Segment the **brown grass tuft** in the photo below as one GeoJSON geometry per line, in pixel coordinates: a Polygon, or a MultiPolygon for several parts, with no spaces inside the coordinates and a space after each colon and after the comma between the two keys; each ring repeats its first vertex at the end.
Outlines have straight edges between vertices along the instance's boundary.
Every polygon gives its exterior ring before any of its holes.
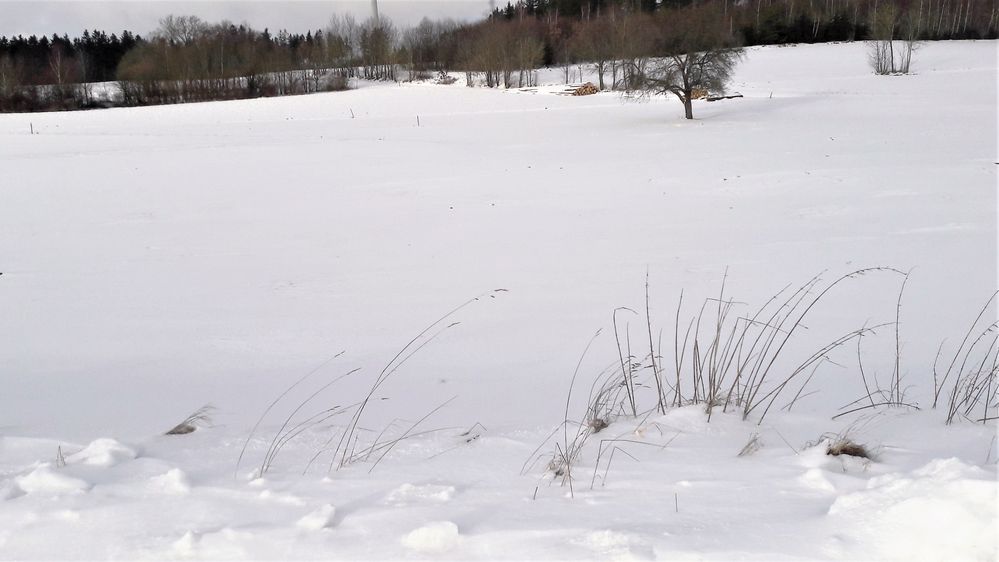
{"type": "Polygon", "coordinates": [[[868,459],[872,459],[872,455],[865,446],[854,442],[848,439],[843,438],[838,440],[829,442],[827,446],[826,454],[832,456],[837,456],[844,455],[868,459]]]}

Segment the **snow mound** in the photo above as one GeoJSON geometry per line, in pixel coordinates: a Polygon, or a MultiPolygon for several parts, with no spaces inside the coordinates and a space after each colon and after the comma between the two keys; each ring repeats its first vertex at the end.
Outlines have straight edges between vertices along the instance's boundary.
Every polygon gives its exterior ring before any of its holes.
{"type": "Polygon", "coordinates": [[[829,466],[830,462],[830,457],[827,453],[826,442],[823,441],[817,445],[802,449],[795,458],[796,464],[808,469],[816,469],[829,466]]]}
{"type": "Polygon", "coordinates": [[[821,469],[813,468],[806,471],[803,475],[798,478],[798,482],[805,487],[818,492],[827,492],[831,493],[836,491],[834,486],[821,469]]]}
{"type": "Polygon", "coordinates": [[[713,425],[709,423],[704,415],[702,406],[686,406],[684,407],[676,408],[669,411],[658,419],[657,422],[675,432],[689,433],[698,434],[715,432],[717,424],[713,425]]]}
{"type": "Polygon", "coordinates": [[[172,543],[170,550],[164,554],[170,559],[191,559],[210,560],[233,559],[247,559],[251,557],[243,545],[252,539],[252,535],[247,532],[239,531],[229,528],[223,528],[217,531],[207,532],[189,531],[172,543]]]}
{"type": "Polygon", "coordinates": [[[428,484],[424,485],[416,485],[405,483],[391,492],[387,498],[387,502],[397,504],[422,503],[444,503],[449,501],[454,497],[456,490],[453,486],[428,484]]]}
{"type": "Polygon", "coordinates": [[[0,501],[3,501],[15,498],[21,496],[24,492],[10,479],[0,481],[0,501]]]}
{"type": "Polygon", "coordinates": [[[654,554],[649,547],[640,541],[636,541],[633,537],[627,534],[611,530],[601,530],[588,533],[577,543],[593,551],[603,560],[623,561],[640,560],[649,560],[654,559],[654,554]]]}
{"type": "Polygon", "coordinates": [[[335,506],[326,503],[298,520],[297,524],[301,529],[316,531],[333,526],[333,522],[335,515],[335,506]]]}
{"type": "Polygon", "coordinates": [[[459,529],[455,523],[448,521],[438,521],[429,523],[406,534],[401,541],[405,547],[418,552],[430,554],[436,554],[443,553],[454,548],[460,541],[459,529]]]}
{"type": "Polygon", "coordinates": [[[68,457],[66,462],[75,463],[80,463],[94,466],[111,467],[126,461],[132,460],[137,457],[136,451],[111,438],[100,438],[92,442],[83,450],[68,457]]]}
{"type": "Polygon", "coordinates": [[[172,543],[172,553],[178,557],[192,557],[196,554],[196,550],[200,537],[199,535],[191,531],[187,531],[182,537],[172,543]]]}
{"type": "Polygon", "coordinates": [[[943,480],[950,481],[963,478],[986,479],[990,479],[995,476],[978,467],[966,464],[957,458],[949,458],[947,459],[935,459],[913,472],[913,474],[922,477],[937,478],[943,480]]]}
{"type": "Polygon", "coordinates": [[[181,495],[189,493],[191,489],[191,485],[186,473],[179,469],[174,468],[159,476],[152,477],[149,482],[149,488],[155,491],[167,494],[172,494],[181,495]]]}
{"type": "Polygon", "coordinates": [[[830,507],[829,514],[844,531],[841,535],[849,543],[854,542],[867,550],[864,557],[915,560],[993,560],[997,551],[997,505],[995,499],[999,490],[994,475],[955,459],[937,459],[908,474],[893,473],[871,479],[865,490],[841,496],[830,507]],[[940,527],[945,521],[947,533],[940,533],[940,527]]]}
{"type": "Polygon", "coordinates": [[[50,493],[54,494],[67,493],[81,493],[90,489],[90,484],[80,479],[56,472],[47,464],[43,464],[26,474],[15,479],[16,485],[26,493],[50,493]]]}
{"type": "Polygon", "coordinates": [[[301,498],[291,494],[281,492],[277,492],[267,489],[260,492],[258,496],[259,499],[281,504],[295,506],[303,506],[306,502],[301,498]]]}

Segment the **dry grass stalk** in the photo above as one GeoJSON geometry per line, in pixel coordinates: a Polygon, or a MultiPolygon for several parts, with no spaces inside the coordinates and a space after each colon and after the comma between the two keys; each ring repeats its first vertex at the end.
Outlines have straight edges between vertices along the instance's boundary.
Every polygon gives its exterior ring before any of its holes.
{"type": "MultiPolygon", "coordinates": [[[[330,431],[329,437],[314,453],[304,467],[306,472],[324,455],[330,454],[328,471],[338,470],[356,462],[374,459],[372,470],[402,441],[448,428],[417,432],[413,431],[428,418],[449,403],[453,398],[436,407],[400,433],[396,432],[396,420],[388,424],[370,441],[362,438],[362,434],[375,435],[361,425],[367,407],[388,398],[375,396],[388,379],[419,351],[459,323],[451,320],[457,313],[476,302],[488,298],[493,299],[507,289],[497,289],[479,295],[460,304],[427,326],[398,351],[382,369],[366,392],[351,404],[322,407],[318,412],[306,413],[306,408],[337,383],[359,372],[359,368],[352,369],[333,378],[320,386],[298,403],[284,419],[271,439],[256,474],[262,475],[271,469],[276,459],[287,444],[309,430],[321,429],[330,431]],[[330,421],[344,415],[350,416],[344,426],[329,426],[330,421]]],[[[251,430],[237,459],[236,474],[250,443],[265,418],[298,387],[344,352],[339,352],[293,383],[268,405],[251,430]]]]}
{"type": "Polygon", "coordinates": [[[166,432],[165,435],[183,435],[192,433],[200,427],[209,426],[211,423],[211,413],[216,409],[210,405],[205,405],[192,413],[180,423],[175,426],[166,432]]]}

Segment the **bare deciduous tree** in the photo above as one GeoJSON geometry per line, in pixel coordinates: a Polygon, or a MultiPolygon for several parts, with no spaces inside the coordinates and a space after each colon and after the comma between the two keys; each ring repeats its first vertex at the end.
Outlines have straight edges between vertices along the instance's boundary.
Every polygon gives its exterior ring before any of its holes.
{"type": "Polygon", "coordinates": [[[610,15],[603,15],[579,23],[576,27],[572,39],[572,49],[577,57],[589,63],[597,74],[598,86],[602,91],[605,87],[605,75],[615,56],[611,39],[614,31],[610,15]]]}
{"type": "Polygon", "coordinates": [[[394,56],[399,34],[396,28],[388,18],[383,16],[376,19],[371,17],[363,23],[359,32],[359,46],[364,78],[374,80],[395,80],[395,63],[394,56]]]}
{"type": "Polygon", "coordinates": [[[722,93],[742,55],[741,50],[714,6],[703,5],[668,11],[660,18],[659,41],[661,57],[652,60],[637,87],[643,95],[658,94],[673,94],[683,103],[686,119],[693,119],[692,101],[696,95],[709,92],[722,93]]]}
{"type": "Polygon", "coordinates": [[[918,44],[917,39],[920,29],[921,14],[913,14],[911,10],[905,10],[894,4],[888,4],[873,14],[872,40],[868,42],[868,55],[871,66],[877,75],[900,74],[908,74],[910,70],[912,55],[918,44]]]}
{"type": "Polygon", "coordinates": [[[473,84],[474,73],[483,73],[487,87],[524,87],[536,84],[536,69],[543,60],[544,44],[540,37],[541,30],[537,23],[529,20],[513,22],[497,21],[493,20],[484,23],[473,29],[477,32],[469,37],[467,47],[461,49],[462,64],[466,67],[469,85],[473,84]]]}
{"type": "Polygon", "coordinates": [[[156,36],[160,37],[169,42],[178,43],[191,43],[198,39],[208,32],[210,26],[195,15],[183,16],[168,15],[160,20],[156,36]]]}

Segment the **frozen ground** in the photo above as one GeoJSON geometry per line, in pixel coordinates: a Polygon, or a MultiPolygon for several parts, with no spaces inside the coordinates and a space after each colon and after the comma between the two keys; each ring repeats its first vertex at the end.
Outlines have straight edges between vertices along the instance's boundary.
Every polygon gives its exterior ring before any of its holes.
{"type": "MultiPolygon", "coordinates": [[[[943,412],[931,409],[933,359],[942,340],[949,355],[996,286],[996,42],[927,43],[916,55],[913,76],[875,77],[867,69],[861,44],[751,49],[732,86],[744,99],[695,104],[695,121],[684,121],[678,101],[630,102],[612,94],[575,98],[539,92],[497,91],[425,84],[367,86],[351,92],[290,98],[74,113],[0,116],[0,530],[0,558],[529,559],[996,559],[997,547],[996,425],[961,422],[946,428],[943,412]],[[726,292],[752,310],[784,286],[874,265],[912,270],[901,309],[902,370],[910,399],[924,408],[876,410],[830,420],[840,407],[864,394],[852,345],[820,369],[792,411],[774,411],[762,422],[687,407],[640,419],[618,418],[600,436],[625,438],[610,467],[594,435],[575,467],[572,496],[532,453],[562,418],[572,372],[592,334],[603,329],[582,363],[569,417],[580,419],[590,381],[617,356],[610,316],[616,307],[644,310],[647,271],[654,329],[663,329],[668,365],[676,303],[682,289],[687,319],[727,276],[726,292]],[[256,477],[271,439],[296,405],[333,377],[361,368],[311,401],[300,415],[359,400],[386,362],[424,327],[466,299],[501,288],[448,319],[462,322],[422,349],[382,386],[359,434],[368,441],[387,425],[394,436],[452,396],[453,400],[415,430],[443,429],[402,441],[375,466],[377,455],[330,473],[328,452],[303,475],[311,457],[347,420],[338,417],[290,440],[261,479],[256,477]],[[877,451],[873,461],[825,456],[821,438],[843,433],[877,451]],[[206,402],[216,406],[211,426],[180,437],[161,434],[206,402]],[[284,389],[320,365],[319,370],[274,407],[236,461],[255,421],[284,389]],[[762,447],[752,455],[736,456],[757,432],[762,447]]],[[[874,273],[839,286],[820,301],[777,369],[787,369],[844,331],[894,319],[899,278],[874,273]]],[[[864,369],[885,381],[894,366],[892,329],[864,338],[864,369]]],[[[646,336],[644,316],[619,315],[635,349],[646,336]]]]}

